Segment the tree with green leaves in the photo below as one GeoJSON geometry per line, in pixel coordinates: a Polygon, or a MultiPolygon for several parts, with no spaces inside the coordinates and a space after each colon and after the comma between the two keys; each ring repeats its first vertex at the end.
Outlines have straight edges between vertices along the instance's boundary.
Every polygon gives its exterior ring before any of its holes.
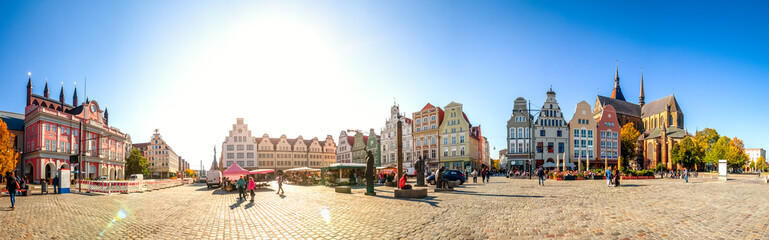
{"type": "Polygon", "coordinates": [[[728,137],[722,136],[715,142],[711,145],[705,155],[704,162],[712,164],[716,166],[718,165],[718,160],[726,159],[729,148],[730,140],[728,137]]]}
{"type": "Polygon", "coordinates": [[[691,168],[693,167],[696,169],[701,164],[705,154],[701,151],[700,147],[696,144],[694,139],[688,136],[683,138],[680,142],[674,145],[673,147],[671,156],[673,164],[680,164],[687,168],[691,168]]]}
{"type": "Polygon", "coordinates": [[[636,158],[636,147],[640,133],[636,130],[633,122],[631,122],[622,126],[620,134],[621,146],[621,153],[620,166],[625,168],[629,165],[629,161],[636,158]]]}
{"type": "Polygon", "coordinates": [[[132,149],[130,154],[126,161],[126,175],[129,176],[132,174],[142,174],[146,177],[150,176],[149,164],[144,156],[142,156],[141,151],[137,149],[132,149]]]}

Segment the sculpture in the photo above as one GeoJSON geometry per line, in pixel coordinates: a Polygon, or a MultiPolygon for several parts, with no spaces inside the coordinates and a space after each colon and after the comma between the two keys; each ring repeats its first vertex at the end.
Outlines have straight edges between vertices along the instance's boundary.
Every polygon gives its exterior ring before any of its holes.
{"type": "Polygon", "coordinates": [[[366,195],[375,195],[374,188],[374,159],[373,154],[371,150],[367,150],[366,153],[366,162],[367,164],[365,174],[366,184],[366,188],[367,190],[366,195]]]}
{"type": "Polygon", "coordinates": [[[425,183],[425,167],[424,160],[422,156],[421,155],[417,161],[416,160],[415,166],[417,181],[416,187],[417,186],[426,186],[425,183]]]}

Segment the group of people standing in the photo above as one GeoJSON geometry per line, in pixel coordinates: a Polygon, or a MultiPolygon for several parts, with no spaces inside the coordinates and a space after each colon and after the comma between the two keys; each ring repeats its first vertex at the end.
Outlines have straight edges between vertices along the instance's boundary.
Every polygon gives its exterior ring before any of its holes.
{"type": "Polygon", "coordinates": [[[473,177],[473,183],[477,183],[477,177],[480,176],[483,183],[484,182],[489,182],[491,174],[491,172],[489,168],[488,167],[484,167],[479,171],[475,169],[474,168],[472,173],[469,174],[473,177]]]}
{"type": "MultiPolygon", "coordinates": [[[[250,194],[251,198],[250,202],[254,202],[256,183],[253,177],[240,176],[240,177],[236,183],[236,187],[239,193],[238,200],[247,200],[247,194],[250,194]]],[[[275,179],[278,184],[278,190],[275,194],[284,195],[284,191],[282,187],[283,183],[283,175],[279,174],[275,179]]]]}

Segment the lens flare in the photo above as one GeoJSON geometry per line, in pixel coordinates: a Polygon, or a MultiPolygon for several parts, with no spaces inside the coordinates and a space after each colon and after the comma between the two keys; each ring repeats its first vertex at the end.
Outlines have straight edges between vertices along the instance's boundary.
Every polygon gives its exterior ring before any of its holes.
{"type": "Polygon", "coordinates": [[[328,224],[329,224],[331,219],[330,210],[329,212],[328,208],[322,208],[320,212],[321,217],[323,218],[327,225],[328,224]]]}
{"type": "Polygon", "coordinates": [[[100,237],[103,237],[104,233],[108,230],[115,224],[119,221],[126,218],[129,214],[129,213],[125,208],[124,206],[119,209],[115,216],[99,234],[100,237]]]}

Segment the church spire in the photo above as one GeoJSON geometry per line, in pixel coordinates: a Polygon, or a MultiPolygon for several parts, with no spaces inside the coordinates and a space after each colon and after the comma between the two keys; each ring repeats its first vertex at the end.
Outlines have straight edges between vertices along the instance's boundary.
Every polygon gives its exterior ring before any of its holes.
{"type": "Polygon", "coordinates": [[[619,82],[618,71],[618,62],[617,60],[617,64],[615,67],[615,79],[614,77],[615,84],[614,89],[612,93],[611,98],[619,100],[626,101],[623,94],[622,94],[619,82]]]}
{"type": "Polygon", "coordinates": [[[75,82],[75,87],[73,95],[73,100],[72,105],[76,107],[79,105],[78,100],[77,90],[77,86],[75,82]]]}
{"type": "Polygon", "coordinates": [[[64,101],[65,97],[63,86],[63,81],[62,84],[61,89],[60,91],[59,100],[62,105],[66,104],[65,103],[64,101]]]}
{"type": "Polygon", "coordinates": [[[46,83],[44,89],[44,96],[45,98],[49,98],[49,91],[47,79],[46,77],[46,83]]]}
{"type": "Polygon", "coordinates": [[[646,103],[643,92],[643,68],[641,68],[641,93],[642,94],[638,95],[638,105],[642,107],[643,107],[644,103],[645,105],[646,103]]]}

